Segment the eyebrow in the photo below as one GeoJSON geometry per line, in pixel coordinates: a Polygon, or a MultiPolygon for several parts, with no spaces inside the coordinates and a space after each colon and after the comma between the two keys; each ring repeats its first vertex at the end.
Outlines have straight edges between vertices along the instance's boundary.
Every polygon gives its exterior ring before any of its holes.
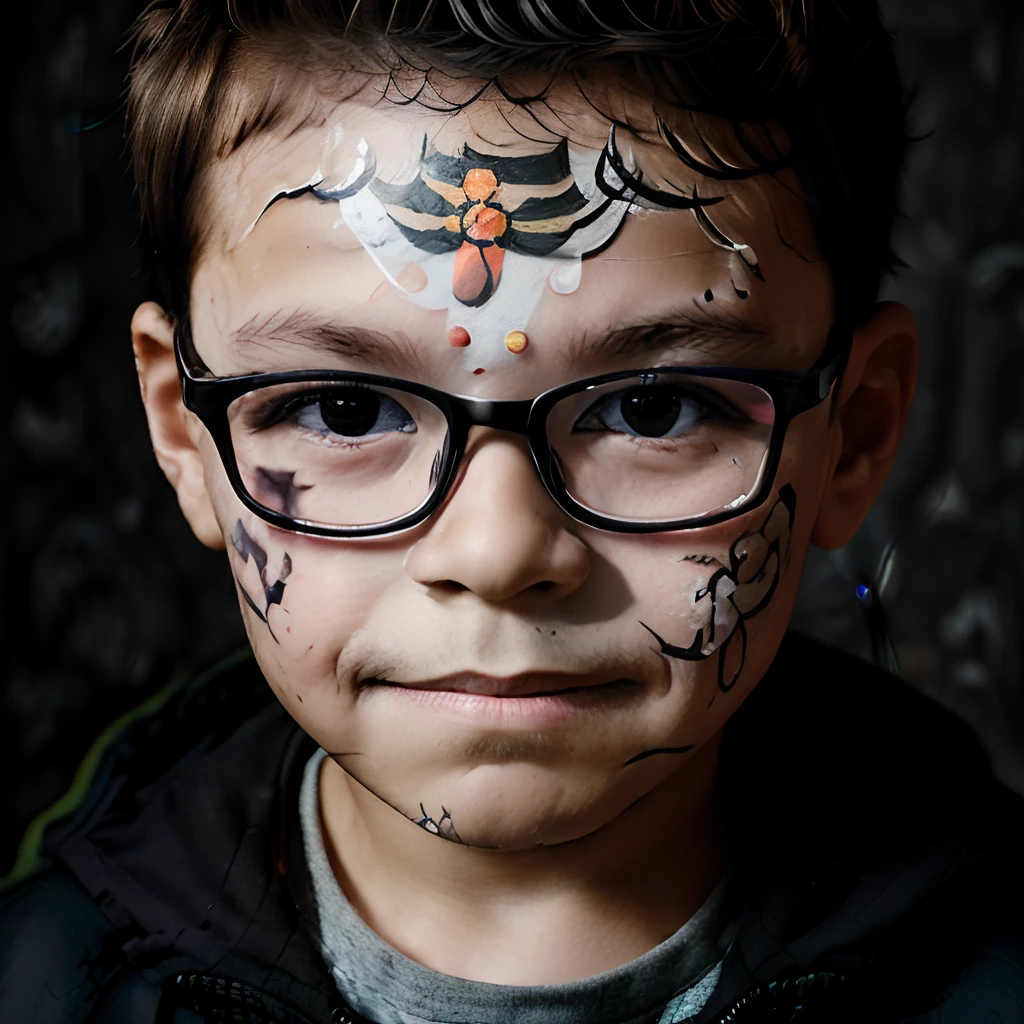
{"type": "Polygon", "coordinates": [[[235,332],[232,342],[243,347],[275,347],[284,344],[295,344],[362,362],[375,363],[410,370],[419,369],[421,362],[416,347],[403,332],[386,333],[368,328],[346,324],[339,320],[313,311],[298,309],[281,309],[269,314],[256,314],[235,332]]]}
{"type": "MultiPolygon", "coordinates": [[[[656,355],[668,355],[675,349],[691,354],[712,354],[719,360],[742,359],[750,352],[759,350],[774,336],[770,328],[761,322],[748,320],[722,310],[709,310],[698,305],[694,299],[694,304],[632,321],[603,332],[586,331],[569,338],[561,362],[567,367],[632,358],[644,362],[656,355]]],[[[385,332],[349,324],[310,310],[283,309],[267,314],[256,314],[236,331],[232,341],[239,346],[274,347],[289,343],[341,356],[354,361],[388,366],[414,372],[423,366],[415,344],[402,332],[385,332]]]]}
{"type": "Polygon", "coordinates": [[[631,357],[644,360],[658,354],[667,354],[674,349],[684,350],[689,354],[713,355],[717,359],[743,359],[752,351],[761,350],[775,335],[768,325],[756,320],[748,320],[723,310],[707,309],[698,305],[695,298],[691,305],[639,318],[596,335],[591,332],[582,334],[570,340],[566,353],[566,363],[576,363],[584,361],[614,361],[631,357]]]}

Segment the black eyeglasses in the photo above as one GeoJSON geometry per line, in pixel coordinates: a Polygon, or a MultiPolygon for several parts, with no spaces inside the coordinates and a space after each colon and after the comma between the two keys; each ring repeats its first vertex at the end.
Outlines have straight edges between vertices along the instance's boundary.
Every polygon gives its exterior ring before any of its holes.
{"type": "Polygon", "coordinates": [[[709,526],[739,515],[761,504],[770,495],[789,422],[797,415],[823,402],[843,370],[849,349],[849,332],[832,328],[823,356],[805,373],[739,368],[666,366],[616,372],[568,383],[526,400],[488,400],[455,395],[414,382],[378,375],[337,370],[302,370],[216,378],[193,375],[208,372],[195,354],[185,324],[174,335],[185,406],[199,417],[212,436],[232,486],[243,504],[266,522],[293,532],[342,538],[378,536],[414,528],[441,506],[457,475],[471,426],[483,426],[525,435],[536,469],[552,499],[576,521],[602,530],[624,533],[666,532],[709,526]]]}

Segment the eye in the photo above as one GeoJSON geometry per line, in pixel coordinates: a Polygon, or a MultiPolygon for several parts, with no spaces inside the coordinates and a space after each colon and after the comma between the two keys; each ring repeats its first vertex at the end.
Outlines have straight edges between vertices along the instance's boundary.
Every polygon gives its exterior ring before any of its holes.
{"type": "Polygon", "coordinates": [[[405,408],[392,398],[368,388],[351,386],[327,389],[307,395],[297,402],[291,402],[290,417],[299,427],[326,437],[333,435],[348,438],[357,438],[393,432],[414,433],[417,425],[405,408]]]}
{"type": "Polygon", "coordinates": [[[632,388],[606,396],[590,407],[574,426],[574,431],[608,431],[649,438],[678,437],[697,424],[713,416],[713,410],[696,396],[678,387],[646,386],[632,388]]]}

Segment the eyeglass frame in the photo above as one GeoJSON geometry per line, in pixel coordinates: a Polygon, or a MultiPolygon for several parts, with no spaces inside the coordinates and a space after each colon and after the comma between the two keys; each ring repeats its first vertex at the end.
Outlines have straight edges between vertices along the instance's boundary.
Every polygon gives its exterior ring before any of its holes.
{"type": "Polygon", "coordinates": [[[184,351],[191,353],[194,369],[209,372],[195,351],[186,317],[174,324],[174,347],[184,406],[201,420],[214,442],[233,490],[247,509],[269,524],[294,533],[341,539],[384,536],[412,529],[426,521],[445,501],[458,474],[471,427],[482,426],[526,436],[533,464],[550,497],[564,512],[581,524],[609,532],[631,534],[665,533],[707,527],[735,518],[761,506],[771,494],[789,425],[796,416],[821,404],[841,379],[850,351],[853,331],[835,325],[830,329],[824,350],[809,371],[797,372],[756,368],[694,366],[659,366],[612,372],[559,385],[527,400],[485,399],[457,395],[401,378],[343,370],[298,370],[224,376],[193,377],[185,364],[184,351]],[[772,399],[774,416],[761,482],[751,499],[734,508],[724,507],[714,513],[667,521],[637,521],[602,515],[576,501],[565,487],[547,436],[547,419],[552,409],[564,397],[621,379],[670,372],[751,384],[763,390],[772,399]],[[333,526],[293,519],[258,502],[247,492],[237,465],[228,415],[231,402],[252,391],[281,384],[349,381],[389,388],[427,400],[443,413],[449,430],[431,495],[413,511],[397,519],[365,526],[333,526]]]}

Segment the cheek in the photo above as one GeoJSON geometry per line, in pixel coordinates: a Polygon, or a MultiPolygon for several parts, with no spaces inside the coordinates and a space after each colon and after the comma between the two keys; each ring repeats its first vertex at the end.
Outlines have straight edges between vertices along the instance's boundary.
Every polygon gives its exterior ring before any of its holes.
{"type": "Polygon", "coordinates": [[[325,540],[280,530],[260,520],[243,506],[232,489],[212,441],[207,437],[201,445],[208,489],[225,539],[228,557],[253,650],[268,681],[297,718],[308,716],[319,696],[337,698],[338,662],[348,641],[368,622],[390,590],[404,579],[403,562],[407,545],[325,540]]]}
{"type": "MultiPolygon", "coordinates": [[[[292,567],[280,608],[272,609],[269,616],[274,636],[243,607],[254,652],[269,684],[295,719],[318,741],[341,740],[353,727],[357,692],[351,684],[353,639],[372,625],[373,618],[392,603],[394,590],[403,586],[402,553],[319,540],[275,530],[258,521],[253,530],[268,537],[268,544],[274,551],[287,551],[292,567]]],[[[240,568],[234,550],[228,550],[237,576],[240,568]]],[[[242,575],[254,573],[248,566],[243,566],[242,575]]]]}
{"type": "Polygon", "coordinates": [[[798,511],[797,490],[784,473],[772,498],[746,515],[711,528],[639,538],[594,538],[606,561],[618,571],[634,597],[625,614],[646,630],[657,650],[669,661],[674,678],[709,685],[713,701],[725,693],[739,698],[766,671],[785,632],[797,590],[813,512],[813,493],[810,509],[798,511]]]}

